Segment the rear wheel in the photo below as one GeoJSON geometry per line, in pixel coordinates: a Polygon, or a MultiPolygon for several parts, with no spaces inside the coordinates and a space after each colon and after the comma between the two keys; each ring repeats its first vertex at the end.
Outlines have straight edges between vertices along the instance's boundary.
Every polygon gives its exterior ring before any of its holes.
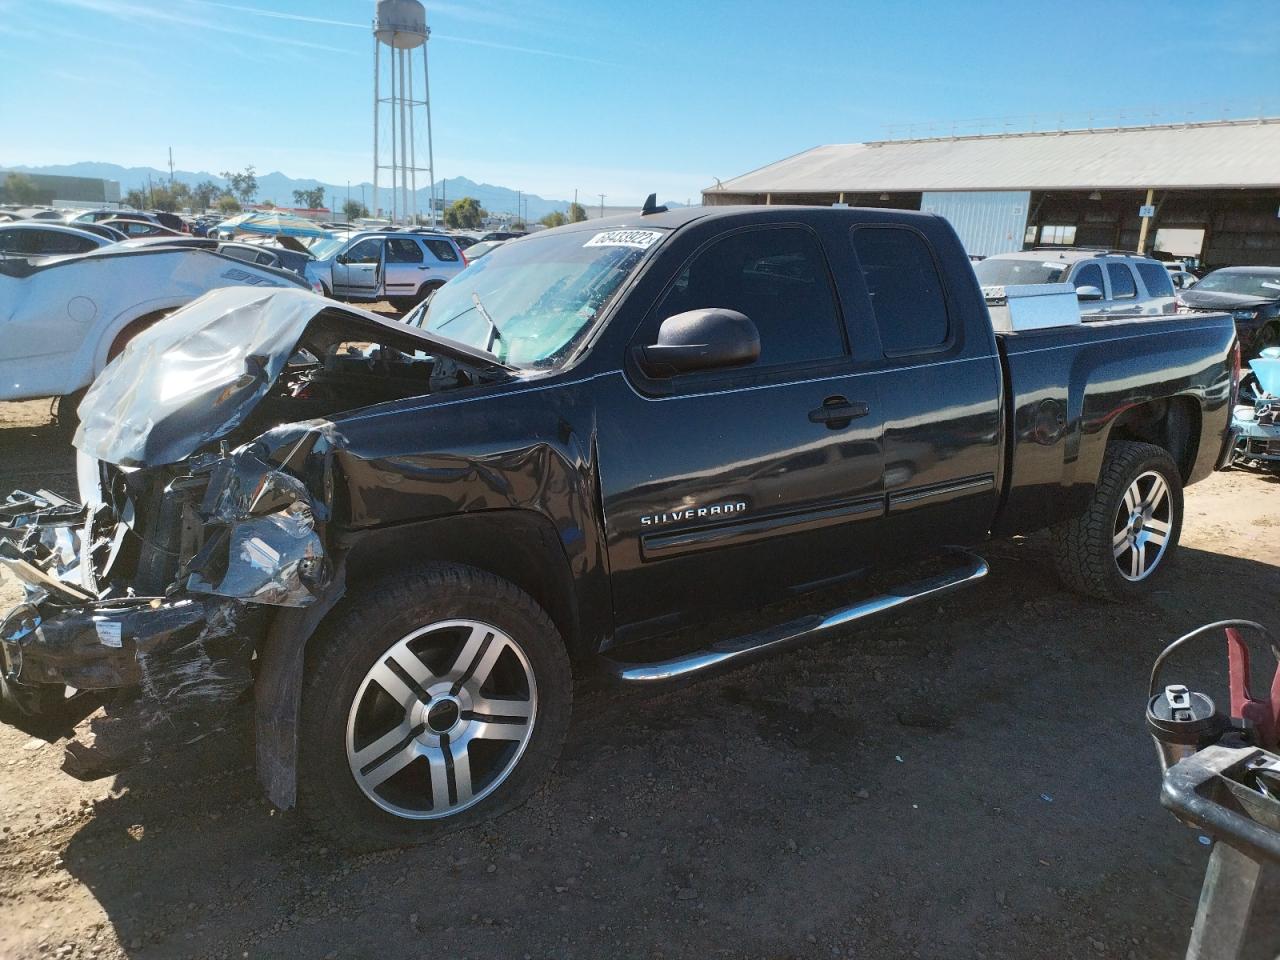
{"type": "Polygon", "coordinates": [[[313,641],[303,695],[299,781],[301,806],[318,828],[357,850],[425,842],[445,831],[490,818],[525,802],[552,768],[567,730],[571,706],[571,673],[563,641],[544,611],[511,583],[471,567],[435,565],[365,590],[334,612],[313,641]]]}
{"type": "Polygon", "coordinates": [[[1055,565],[1064,583],[1075,591],[1102,599],[1119,600],[1139,594],[1170,563],[1179,541],[1183,510],[1182,482],[1179,472],[1168,452],[1153,444],[1123,441],[1109,448],[1092,501],[1085,513],[1055,527],[1051,532],[1055,565]]]}

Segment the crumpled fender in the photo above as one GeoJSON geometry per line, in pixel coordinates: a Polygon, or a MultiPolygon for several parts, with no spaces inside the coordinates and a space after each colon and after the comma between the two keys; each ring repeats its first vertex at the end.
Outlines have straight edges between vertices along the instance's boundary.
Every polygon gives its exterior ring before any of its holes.
{"type": "Polygon", "coordinates": [[[259,670],[255,683],[256,764],[260,783],[268,799],[280,810],[290,810],[297,802],[298,729],[306,645],[315,630],[346,592],[346,555],[334,556],[334,576],[315,602],[306,608],[284,608],[274,617],[265,643],[259,653],[259,670]]]}

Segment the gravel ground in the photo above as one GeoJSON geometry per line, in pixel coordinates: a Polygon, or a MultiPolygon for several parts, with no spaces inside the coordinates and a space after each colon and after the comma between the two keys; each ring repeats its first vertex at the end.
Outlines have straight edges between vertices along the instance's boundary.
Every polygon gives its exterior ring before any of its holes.
{"type": "MultiPolygon", "coordinates": [[[[971,592],[720,678],[662,693],[583,689],[562,762],[546,789],[515,814],[426,847],[358,857],[327,848],[293,817],[274,814],[258,796],[245,726],[110,780],[81,785],[59,773],[60,749],[0,727],[0,957],[196,957],[747,958],[1164,958],[1183,955],[1208,850],[1158,806],[1158,771],[1142,719],[1146,672],[1161,643],[1200,623],[1226,616],[1251,616],[1280,629],[1280,482],[1233,471],[1191,488],[1180,563],[1148,601],[1128,606],[1095,605],[1057,589],[1041,538],[989,545],[992,577],[971,592]]],[[[69,492],[74,484],[67,438],[46,425],[48,403],[0,405],[0,488],[46,486],[69,492]]],[[[1273,957],[1280,946],[1280,882],[1259,899],[1249,958],[1273,957]]],[[[1225,659],[1217,649],[1186,660],[1189,681],[1221,676],[1225,659]]]]}

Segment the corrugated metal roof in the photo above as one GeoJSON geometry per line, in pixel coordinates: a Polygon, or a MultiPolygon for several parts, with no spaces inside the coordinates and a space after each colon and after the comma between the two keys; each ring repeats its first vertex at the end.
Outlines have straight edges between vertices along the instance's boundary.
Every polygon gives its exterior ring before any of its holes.
{"type": "Polygon", "coordinates": [[[706,189],[710,193],[902,192],[962,190],[1072,190],[1153,188],[1280,188],[1280,117],[1262,120],[1228,121],[1199,124],[845,144],[821,146],[706,189]]]}

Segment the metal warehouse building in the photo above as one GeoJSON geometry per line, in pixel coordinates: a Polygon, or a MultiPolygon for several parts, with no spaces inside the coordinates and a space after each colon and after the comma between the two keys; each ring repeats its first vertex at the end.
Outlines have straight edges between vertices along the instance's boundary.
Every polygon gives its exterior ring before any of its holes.
{"type": "Polygon", "coordinates": [[[1173,257],[1198,257],[1204,265],[1280,265],[1280,117],[1255,120],[868,142],[817,147],[702,191],[704,204],[830,204],[917,209],[943,214],[952,222],[971,254],[985,256],[1048,243],[1150,251],[1173,257]]]}

